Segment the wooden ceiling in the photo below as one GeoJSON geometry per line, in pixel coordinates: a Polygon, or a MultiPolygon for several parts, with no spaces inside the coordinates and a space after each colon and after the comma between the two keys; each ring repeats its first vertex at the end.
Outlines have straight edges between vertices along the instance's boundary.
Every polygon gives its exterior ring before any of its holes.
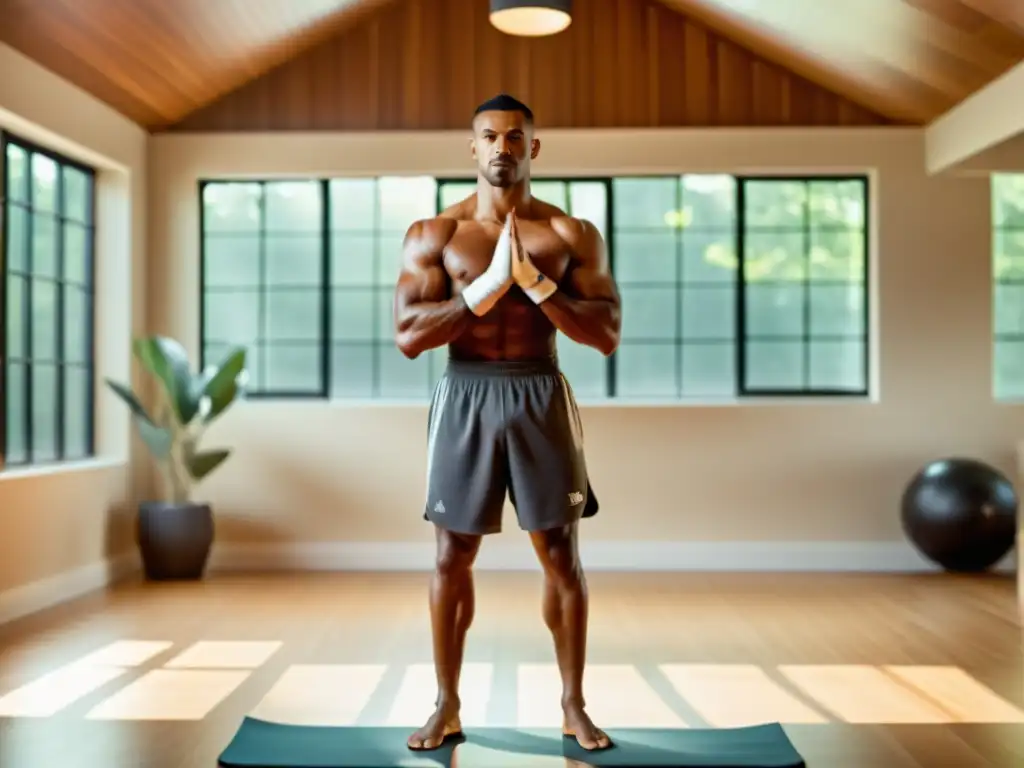
{"type": "Polygon", "coordinates": [[[151,131],[165,128],[331,36],[389,0],[0,0],[0,40],[67,80],[73,82],[151,131]]]}
{"type": "MultiPolygon", "coordinates": [[[[0,0],[0,40],[93,94],[151,131],[164,129],[353,25],[385,3],[405,0],[0,0]]],[[[660,0],[667,5],[793,72],[898,122],[924,125],[1024,59],[1024,2],[1020,0],[660,0]]]]}
{"type": "Polygon", "coordinates": [[[663,0],[669,4],[779,64],[897,121],[925,125],[1024,59],[1024,0],[663,0]]]}
{"type": "Polygon", "coordinates": [[[528,101],[543,128],[763,127],[776,126],[817,127],[887,125],[893,122],[772,63],[656,0],[587,0],[576,4],[572,26],[560,35],[537,39],[510,36],[497,31],[489,21],[488,4],[479,0],[401,0],[376,11],[372,16],[188,116],[169,130],[191,133],[309,131],[425,131],[466,129],[475,106],[496,93],[507,91],[528,101]]]}

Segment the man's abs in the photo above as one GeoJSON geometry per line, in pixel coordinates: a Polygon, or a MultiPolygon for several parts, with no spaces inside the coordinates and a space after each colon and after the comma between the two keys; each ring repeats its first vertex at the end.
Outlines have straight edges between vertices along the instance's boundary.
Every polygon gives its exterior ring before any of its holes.
{"type": "Polygon", "coordinates": [[[533,360],[549,358],[555,353],[555,343],[556,330],[543,313],[524,296],[516,295],[517,289],[513,288],[488,314],[472,320],[466,330],[448,346],[450,354],[454,359],[469,360],[533,360]]]}
{"type": "MultiPolygon", "coordinates": [[[[472,319],[468,328],[448,346],[452,358],[467,360],[533,360],[550,358],[554,354],[556,330],[541,309],[514,285],[487,314],[472,319]]],[[[459,294],[489,267],[500,232],[496,224],[484,225],[474,220],[461,220],[444,249],[443,262],[448,275],[453,295],[459,294]]],[[[530,252],[535,263],[549,278],[558,281],[565,274],[569,260],[565,244],[544,221],[524,221],[521,234],[523,247],[530,252]]]]}

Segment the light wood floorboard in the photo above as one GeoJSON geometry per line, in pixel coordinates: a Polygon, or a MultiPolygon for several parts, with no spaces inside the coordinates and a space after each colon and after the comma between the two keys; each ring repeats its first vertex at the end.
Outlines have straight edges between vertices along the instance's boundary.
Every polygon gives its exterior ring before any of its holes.
{"type": "MultiPolygon", "coordinates": [[[[591,615],[587,693],[591,711],[603,726],[722,727],[779,719],[811,768],[918,768],[1024,765],[1024,673],[1019,616],[1013,579],[996,576],[633,574],[591,573],[591,615]]],[[[0,628],[0,764],[5,768],[69,767],[211,768],[245,715],[256,712],[286,721],[415,725],[433,699],[425,574],[373,574],[217,575],[200,584],[127,583],[0,628]]],[[[537,726],[558,715],[552,643],[540,614],[540,575],[536,573],[478,573],[477,611],[466,652],[465,724],[537,726]]]]}

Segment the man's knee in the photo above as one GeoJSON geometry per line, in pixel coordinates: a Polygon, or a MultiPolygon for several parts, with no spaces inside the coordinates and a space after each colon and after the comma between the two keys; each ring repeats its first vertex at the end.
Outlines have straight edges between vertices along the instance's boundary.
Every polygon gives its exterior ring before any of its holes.
{"type": "Polygon", "coordinates": [[[455,533],[437,528],[437,548],[435,568],[440,575],[458,575],[470,570],[478,552],[481,540],[480,536],[455,533]]]}
{"type": "Polygon", "coordinates": [[[578,553],[576,532],[577,524],[573,523],[569,525],[533,533],[532,536],[546,576],[565,582],[578,581],[582,575],[582,568],[578,553]]]}

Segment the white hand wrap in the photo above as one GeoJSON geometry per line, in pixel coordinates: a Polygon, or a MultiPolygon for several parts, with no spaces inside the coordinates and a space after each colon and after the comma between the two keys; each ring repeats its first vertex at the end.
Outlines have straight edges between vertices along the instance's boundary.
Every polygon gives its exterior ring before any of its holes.
{"type": "Polygon", "coordinates": [[[478,317],[488,313],[512,285],[512,276],[511,217],[509,217],[500,235],[490,264],[487,270],[463,290],[461,295],[469,308],[478,317]]]}
{"type": "Polygon", "coordinates": [[[515,282],[532,301],[538,305],[545,301],[558,290],[557,284],[538,270],[525,250],[520,249],[520,253],[514,258],[512,270],[515,282]]]}

